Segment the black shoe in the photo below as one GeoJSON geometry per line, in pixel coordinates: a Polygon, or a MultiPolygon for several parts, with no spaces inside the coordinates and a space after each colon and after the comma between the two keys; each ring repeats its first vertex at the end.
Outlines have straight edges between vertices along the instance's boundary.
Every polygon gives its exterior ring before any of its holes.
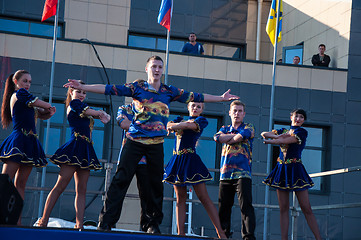
{"type": "Polygon", "coordinates": [[[158,225],[153,225],[149,227],[148,226],[147,233],[156,234],[161,234],[160,230],[158,225]]]}
{"type": "Polygon", "coordinates": [[[97,230],[104,231],[111,231],[111,226],[102,222],[99,222],[98,227],[97,225],[97,230]]]}
{"type": "Polygon", "coordinates": [[[232,238],[233,232],[230,232],[226,231],[225,234],[228,239],[232,238]]]}

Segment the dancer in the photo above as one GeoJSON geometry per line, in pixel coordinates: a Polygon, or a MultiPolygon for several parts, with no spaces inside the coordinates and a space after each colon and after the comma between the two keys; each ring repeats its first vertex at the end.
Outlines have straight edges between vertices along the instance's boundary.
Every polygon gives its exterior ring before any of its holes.
{"type": "MultiPolygon", "coordinates": [[[[154,203],[152,202],[152,198],[150,194],[150,189],[147,171],[146,159],[144,155],[139,162],[137,166],[135,174],[137,179],[137,186],[139,194],[141,208],[140,221],[140,227],[141,231],[147,232],[148,228],[153,225],[160,225],[163,217],[163,212],[156,212],[154,207],[154,203]]],[[[128,131],[132,120],[134,116],[132,108],[132,104],[122,106],[118,108],[117,120],[118,124],[123,130],[128,131]]],[[[126,139],[124,137],[122,145],[124,146],[126,139]]],[[[137,79],[138,82],[145,80],[137,79]]]]}
{"type": "Polygon", "coordinates": [[[38,222],[37,226],[46,227],[52,210],[57,200],[67,186],[74,175],[76,194],[74,204],[76,212],[76,224],[74,228],[82,229],[84,216],[86,195],[87,183],[91,168],[95,170],[102,169],[93,147],[93,143],[91,139],[91,133],[94,122],[93,117],[99,119],[105,124],[110,120],[110,116],[102,110],[97,111],[90,108],[87,104],[83,102],[86,96],[86,91],[69,88],[67,94],[65,104],[67,108],[67,117],[72,133],[70,140],[60,147],[50,159],[50,161],[59,166],[60,170],[57,182],[49,194],[46,201],[42,218],[38,222]]]}
{"type": "Polygon", "coordinates": [[[204,107],[204,103],[188,102],[189,119],[184,122],[180,116],[172,122],[168,122],[167,127],[168,131],[175,132],[176,135],[175,144],[172,157],[165,168],[164,178],[163,181],[172,184],[176,193],[177,202],[176,211],[178,235],[185,235],[186,202],[187,196],[187,186],[193,186],[194,189],[197,196],[205,208],[216,230],[218,237],[223,239],[227,238],[223,230],[222,230],[217,210],[215,207],[208,194],[205,182],[212,180],[212,177],[200,158],[196,153],[196,144],[204,129],[208,124],[207,119],[199,115],[203,112],[204,107]]]}
{"type": "Polygon", "coordinates": [[[215,134],[214,139],[217,142],[223,143],[220,172],[219,197],[219,216],[223,230],[228,238],[232,237],[231,226],[231,213],[234,202],[234,196],[236,192],[241,211],[242,221],[242,239],[247,240],[255,240],[254,232],[256,224],[255,213],[252,204],[252,181],[251,177],[252,161],[252,152],[254,136],[254,126],[249,123],[244,123],[243,120],[246,114],[245,109],[245,104],[238,100],[231,102],[229,113],[231,120],[231,125],[224,126],[215,134]]]}
{"type": "MultiPolygon", "coordinates": [[[[0,146],[0,160],[4,162],[2,170],[2,174],[8,174],[11,179],[14,180],[14,184],[20,195],[24,199],[26,183],[33,167],[43,167],[47,165],[45,154],[36,134],[35,122],[35,118],[48,119],[55,113],[56,109],[48,103],[43,101],[32,95],[28,92],[31,86],[32,80],[30,73],[24,70],[19,70],[7,77],[3,98],[1,112],[1,120],[3,128],[7,128],[13,121],[13,132],[4,140],[0,146]]],[[[21,221],[19,218],[18,225],[21,225],[21,221]]]]}
{"type": "Polygon", "coordinates": [[[290,131],[284,128],[267,132],[262,132],[261,136],[264,138],[264,143],[280,145],[280,154],[277,160],[277,164],[268,177],[264,181],[264,183],[277,189],[277,193],[280,210],[280,218],[281,234],[282,240],[288,239],[289,215],[289,192],[295,191],[298,200],[301,208],[304,214],[308,224],[316,239],[321,239],[317,222],[310,205],[308,193],[308,189],[315,185],[307,173],[301,161],[301,155],[306,143],[307,134],[307,130],[301,127],[304,122],[307,118],[306,112],[302,109],[296,109],[291,112],[291,126],[290,131]]]}
{"type": "MultiPolygon", "coordinates": [[[[218,102],[227,101],[239,98],[226,91],[223,95],[219,96],[184,91],[173,86],[168,86],[161,83],[161,79],[163,71],[163,60],[158,56],[153,56],[148,59],[145,70],[148,76],[147,82],[141,83],[133,83],[122,85],[103,85],[99,84],[91,85],[82,85],[76,80],[70,80],[63,87],[73,87],[86,91],[109,95],[127,96],[133,98],[133,110],[135,115],[127,134],[128,139],[123,148],[120,159],[120,163],[107,193],[105,203],[99,217],[98,230],[111,230],[111,228],[119,219],[125,195],[133,177],[138,163],[143,156],[146,156],[147,162],[147,169],[149,176],[149,181],[151,188],[152,201],[156,203],[157,212],[162,212],[163,192],[163,185],[162,180],[164,171],[163,148],[164,137],[167,133],[166,129],[169,113],[169,105],[171,101],[175,101],[186,103],[193,101],[196,102],[218,102]]],[[[159,226],[154,225],[149,227],[147,232],[152,233],[160,233],[159,226]]]]}

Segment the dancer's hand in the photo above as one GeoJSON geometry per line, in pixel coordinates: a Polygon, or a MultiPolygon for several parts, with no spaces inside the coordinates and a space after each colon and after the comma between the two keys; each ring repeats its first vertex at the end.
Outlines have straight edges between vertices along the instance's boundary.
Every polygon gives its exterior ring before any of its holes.
{"type": "Polygon", "coordinates": [[[232,90],[228,89],[221,97],[222,97],[224,102],[225,101],[235,100],[239,99],[239,97],[235,95],[230,94],[230,91],[232,90]]]}
{"type": "Polygon", "coordinates": [[[77,89],[82,90],[82,86],[85,84],[81,84],[81,80],[68,79],[68,83],[64,84],[63,87],[68,88],[70,87],[73,88],[77,89]]]}
{"type": "Polygon", "coordinates": [[[110,115],[105,112],[101,110],[100,110],[101,112],[99,116],[100,121],[105,124],[109,122],[110,120],[110,115]]]}
{"type": "Polygon", "coordinates": [[[49,113],[50,117],[54,115],[56,111],[56,107],[54,106],[50,106],[52,107],[48,108],[49,113]]]}

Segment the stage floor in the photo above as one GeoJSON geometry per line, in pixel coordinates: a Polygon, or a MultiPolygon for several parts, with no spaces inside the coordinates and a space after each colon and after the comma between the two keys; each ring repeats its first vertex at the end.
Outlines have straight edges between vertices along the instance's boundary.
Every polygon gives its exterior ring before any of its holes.
{"type": "Polygon", "coordinates": [[[23,240],[40,240],[44,239],[49,240],[74,240],[72,239],[81,240],[133,240],[154,239],[161,240],[176,240],[207,239],[212,239],[214,238],[194,237],[184,237],[173,235],[159,235],[143,233],[135,232],[125,232],[117,231],[105,232],[93,230],[83,230],[81,231],[73,229],[51,228],[28,227],[8,226],[4,225],[0,225],[0,239],[23,240]]]}

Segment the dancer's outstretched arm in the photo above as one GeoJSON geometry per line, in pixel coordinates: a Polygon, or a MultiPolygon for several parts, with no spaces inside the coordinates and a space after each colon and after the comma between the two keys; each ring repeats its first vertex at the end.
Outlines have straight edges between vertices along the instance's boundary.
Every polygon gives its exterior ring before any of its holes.
{"type": "Polygon", "coordinates": [[[81,90],[88,92],[98,93],[100,94],[104,94],[106,85],[102,84],[95,84],[89,85],[85,84],[81,84],[79,80],[68,79],[68,83],[64,84],[63,87],[69,87],[81,90]]]}
{"type": "Polygon", "coordinates": [[[209,94],[203,94],[204,96],[204,102],[218,102],[229,101],[239,99],[239,97],[235,95],[230,94],[231,89],[228,89],[225,93],[220,96],[213,95],[209,94]]]}

